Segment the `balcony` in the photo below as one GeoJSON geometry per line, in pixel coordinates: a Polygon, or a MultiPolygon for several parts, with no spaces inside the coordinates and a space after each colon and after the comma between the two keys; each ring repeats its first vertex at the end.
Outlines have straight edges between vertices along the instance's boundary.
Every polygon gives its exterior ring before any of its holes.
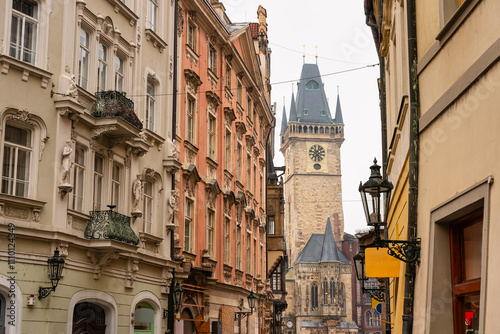
{"type": "Polygon", "coordinates": [[[92,116],[96,118],[101,118],[118,117],[134,127],[138,130],[142,130],[143,125],[137,116],[134,111],[134,102],[131,100],[125,97],[124,93],[116,91],[102,91],[95,94],[97,100],[96,101],[92,108],[92,116]]]}
{"type": "Polygon", "coordinates": [[[131,218],[111,210],[107,210],[103,211],[90,211],[90,220],[85,230],[84,234],[85,238],[93,240],[102,239],[114,240],[133,245],[138,245],[140,240],[139,239],[130,226],[130,222],[131,218]]]}

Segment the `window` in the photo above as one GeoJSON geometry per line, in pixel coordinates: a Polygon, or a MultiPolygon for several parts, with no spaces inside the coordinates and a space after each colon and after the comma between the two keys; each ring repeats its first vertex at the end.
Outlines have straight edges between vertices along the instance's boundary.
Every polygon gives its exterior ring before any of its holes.
{"type": "Polygon", "coordinates": [[[187,44],[192,50],[196,52],[196,40],[197,42],[196,35],[196,27],[193,22],[189,21],[187,27],[187,44]]]}
{"type": "Polygon", "coordinates": [[[217,54],[216,50],[211,43],[210,45],[209,43],[208,58],[208,67],[212,72],[216,73],[216,68],[217,54]]]}
{"type": "Polygon", "coordinates": [[[186,139],[192,143],[194,143],[194,131],[195,103],[195,99],[190,96],[187,97],[186,124],[186,139]]]}
{"type": "Polygon", "coordinates": [[[240,80],[238,80],[237,83],[237,102],[241,107],[242,103],[242,84],[240,80]]]}
{"type": "Polygon", "coordinates": [[[312,283],[311,288],[311,307],[312,311],[315,311],[318,307],[318,288],[317,283],[312,283]]]}
{"type": "Polygon", "coordinates": [[[275,217],[273,216],[268,216],[268,234],[270,235],[274,235],[275,233],[275,217]]]}
{"type": "MultiPolygon", "coordinates": [[[[5,332],[6,324],[5,318],[6,314],[5,310],[7,310],[7,307],[6,300],[2,292],[2,290],[0,290],[0,332],[3,333],[5,332]]],[[[9,289],[6,290],[9,291],[9,289]]]]}
{"type": "Polygon", "coordinates": [[[143,198],[144,198],[143,205],[144,205],[143,212],[143,232],[146,233],[151,234],[152,232],[153,205],[153,183],[147,179],[144,183],[143,198]]]}
{"type": "Polygon", "coordinates": [[[36,1],[24,0],[12,0],[12,18],[11,29],[10,52],[10,56],[23,61],[35,65],[37,44],[37,38],[39,26],[38,15],[39,17],[39,9],[36,1]]]}
{"type": "Polygon", "coordinates": [[[213,115],[209,114],[208,119],[208,156],[213,159],[215,159],[215,149],[216,145],[215,141],[216,127],[216,119],[213,115]]]}
{"type": "Polygon", "coordinates": [[[232,159],[231,150],[231,132],[228,130],[226,130],[225,143],[225,169],[227,170],[231,170],[231,157],[232,159]]]}
{"type": "Polygon", "coordinates": [[[103,169],[104,161],[102,157],[98,155],[95,155],[94,160],[94,180],[93,187],[94,191],[93,196],[93,211],[97,211],[101,210],[103,185],[103,169]]]}
{"type": "Polygon", "coordinates": [[[257,177],[257,169],[256,165],[254,165],[253,172],[253,187],[252,189],[254,194],[256,194],[257,190],[257,181],[256,183],[257,177]]]}
{"type": "Polygon", "coordinates": [[[207,243],[206,247],[208,250],[210,256],[213,256],[214,254],[213,240],[214,234],[214,228],[215,212],[211,210],[207,210],[207,239],[206,243],[207,243]]]}
{"type": "Polygon", "coordinates": [[[111,198],[111,204],[115,206],[118,211],[120,208],[120,197],[121,175],[121,166],[115,163],[113,165],[112,173],[112,177],[111,198]]]}
{"type": "Polygon", "coordinates": [[[326,278],[325,278],[323,282],[323,288],[324,300],[324,304],[328,304],[329,303],[328,292],[329,291],[328,288],[328,282],[326,278]]]}
{"type": "Polygon", "coordinates": [[[479,312],[480,298],[482,243],[483,217],[482,209],[454,222],[450,226],[451,264],[453,305],[454,333],[465,333],[474,332],[479,330],[479,312]]]}
{"type": "Polygon", "coordinates": [[[145,334],[154,334],[154,321],[155,315],[154,310],[152,306],[145,302],[141,302],[136,305],[134,316],[134,334],[144,333],[145,334]]]}
{"type": "MultiPolygon", "coordinates": [[[[247,97],[247,116],[255,122],[255,118],[254,120],[253,118],[252,109],[252,101],[249,95],[247,97]]],[[[255,123],[253,124],[256,125],[255,123]]]]}
{"type": "Polygon", "coordinates": [[[92,328],[94,333],[105,333],[106,325],[106,316],[104,308],[97,304],[89,302],[82,302],[75,305],[73,313],[73,333],[86,333],[88,328],[92,328]]]}
{"type": "Polygon", "coordinates": [[[98,64],[97,85],[97,91],[101,91],[106,90],[107,70],[108,48],[102,44],[100,43],[99,42],[98,55],[98,64]]]}
{"type": "Polygon", "coordinates": [[[257,264],[258,260],[257,245],[257,241],[258,240],[254,239],[253,248],[254,252],[253,271],[253,275],[256,276],[257,274],[257,264]]]}
{"type": "Polygon", "coordinates": [[[157,25],[158,5],[158,0],[148,0],[148,25],[147,27],[153,31],[157,32],[157,25]]]}
{"type": "Polygon", "coordinates": [[[76,145],[75,151],[75,155],[73,169],[73,198],[71,207],[74,210],[82,212],[83,210],[84,181],[85,175],[85,156],[86,150],[82,146],[76,145]]]}
{"type": "Polygon", "coordinates": [[[225,70],[225,86],[230,89],[231,89],[231,65],[230,67],[229,63],[226,63],[225,70]]]}
{"type": "Polygon", "coordinates": [[[90,40],[89,33],[83,29],[80,29],[80,41],[79,64],[79,75],[78,84],[84,89],[88,88],[89,69],[90,49],[90,40]]]}
{"type": "Polygon", "coordinates": [[[281,263],[279,263],[276,267],[271,276],[271,290],[274,291],[281,291],[282,289],[282,272],[281,263]]]}
{"type": "Polygon", "coordinates": [[[2,174],[2,193],[15,196],[24,197],[29,197],[29,192],[30,174],[32,150],[32,131],[28,129],[17,127],[6,123],[5,129],[2,174]]]}
{"type": "Polygon", "coordinates": [[[194,203],[191,199],[186,199],[185,210],[184,236],[184,250],[188,252],[192,252],[193,251],[192,247],[193,227],[193,211],[194,203]]]}
{"type": "Polygon", "coordinates": [[[240,269],[241,271],[241,227],[239,226],[237,226],[236,231],[236,269],[240,269]]]}
{"type": "Polygon", "coordinates": [[[247,174],[246,176],[247,190],[252,191],[251,186],[251,172],[252,168],[251,161],[251,155],[247,155],[247,174]]]}
{"type": "Polygon", "coordinates": [[[121,92],[123,92],[124,88],[124,60],[116,55],[115,60],[115,90],[121,92]]]}
{"type": "Polygon", "coordinates": [[[260,185],[259,194],[260,192],[259,196],[261,204],[261,206],[263,202],[264,204],[263,191],[264,186],[263,181],[263,177],[261,173],[260,175],[260,183],[259,183],[260,185]]]}
{"type": "Polygon", "coordinates": [[[241,181],[242,175],[242,154],[243,154],[242,150],[242,146],[238,141],[237,148],[237,179],[241,181]]]}
{"type": "Polygon", "coordinates": [[[231,246],[230,239],[230,219],[226,218],[225,217],[224,226],[224,262],[225,264],[229,264],[230,256],[230,244],[231,246]]]}
{"type": "Polygon", "coordinates": [[[148,80],[147,83],[146,106],[146,126],[148,130],[153,131],[154,131],[155,112],[156,96],[155,98],[156,92],[156,87],[154,83],[150,80],[148,80]]]}
{"type": "Polygon", "coordinates": [[[334,304],[335,292],[335,283],[332,277],[330,280],[330,304],[334,304]]]}
{"type": "Polygon", "coordinates": [[[307,90],[319,90],[319,86],[318,82],[314,80],[311,80],[307,82],[306,87],[307,90]]]}
{"type": "Polygon", "coordinates": [[[246,271],[249,275],[250,272],[251,266],[251,234],[249,233],[247,233],[246,240],[246,271]]]}
{"type": "Polygon", "coordinates": [[[373,310],[367,310],[365,314],[365,323],[367,327],[380,327],[381,324],[379,320],[380,320],[380,314],[373,310]]]}

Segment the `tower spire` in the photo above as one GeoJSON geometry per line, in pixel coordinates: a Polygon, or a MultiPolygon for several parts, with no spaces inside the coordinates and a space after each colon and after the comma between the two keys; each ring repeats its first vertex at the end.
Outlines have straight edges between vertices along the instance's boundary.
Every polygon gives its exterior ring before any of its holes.
{"type": "Polygon", "coordinates": [[[303,44],[303,64],[305,64],[305,44],[303,44]]]}
{"type": "Polygon", "coordinates": [[[316,55],[315,56],[316,60],[316,64],[318,64],[318,46],[317,45],[315,46],[316,50],[316,55]]]}

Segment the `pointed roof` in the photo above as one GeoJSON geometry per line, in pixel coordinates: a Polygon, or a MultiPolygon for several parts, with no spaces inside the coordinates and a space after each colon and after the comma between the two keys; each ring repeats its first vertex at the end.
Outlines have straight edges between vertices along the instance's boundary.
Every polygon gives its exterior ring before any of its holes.
{"type": "Polygon", "coordinates": [[[291,105],[290,109],[290,113],[289,122],[297,122],[298,118],[297,117],[296,100],[295,99],[294,92],[292,91],[291,105]]]}
{"type": "Polygon", "coordinates": [[[298,89],[297,104],[297,116],[301,123],[323,123],[332,124],[334,123],[331,115],[320,72],[317,64],[303,64],[301,75],[300,84],[298,89]]]}
{"type": "Polygon", "coordinates": [[[295,262],[295,264],[302,263],[338,262],[349,263],[351,262],[336,245],[331,224],[330,217],[328,217],[326,223],[325,234],[312,234],[309,240],[295,262]]]}
{"type": "Polygon", "coordinates": [[[287,123],[286,110],[284,104],[283,107],[283,111],[282,116],[281,129],[280,134],[282,134],[286,131],[287,127],[287,123]]]}
{"type": "Polygon", "coordinates": [[[340,100],[339,92],[337,92],[337,100],[335,118],[335,123],[338,124],[344,124],[343,121],[342,111],[341,107],[340,100]]]}
{"type": "Polygon", "coordinates": [[[271,150],[268,143],[266,158],[267,168],[267,180],[273,184],[277,183],[278,178],[276,173],[272,155],[271,150]]]}

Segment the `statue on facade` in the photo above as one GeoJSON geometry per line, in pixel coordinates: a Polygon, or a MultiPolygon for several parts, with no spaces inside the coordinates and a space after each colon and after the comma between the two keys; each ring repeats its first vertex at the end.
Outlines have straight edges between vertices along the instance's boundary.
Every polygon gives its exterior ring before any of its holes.
{"type": "Polygon", "coordinates": [[[176,190],[171,190],[171,193],[169,198],[167,202],[167,223],[168,225],[173,224],[173,218],[175,210],[177,210],[178,204],[176,197],[176,190]]]}
{"type": "Polygon", "coordinates": [[[141,179],[141,173],[137,174],[132,186],[133,204],[133,210],[134,212],[138,212],[140,211],[138,207],[142,195],[143,183],[141,179]]]}
{"type": "Polygon", "coordinates": [[[66,185],[70,183],[70,169],[72,165],[71,157],[72,149],[72,142],[71,140],[67,140],[65,146],[64,146],[62,155],[63,155],[62,159],[61,172],[61,184],[66,185]]]}
{"type": "Polygon", "coordinates": [[[74,99],[78,99],[78,92],[75,75],[72,75],[70,81],[70,83],[67,94],[68,96],[74,98],[74,99]]]}

